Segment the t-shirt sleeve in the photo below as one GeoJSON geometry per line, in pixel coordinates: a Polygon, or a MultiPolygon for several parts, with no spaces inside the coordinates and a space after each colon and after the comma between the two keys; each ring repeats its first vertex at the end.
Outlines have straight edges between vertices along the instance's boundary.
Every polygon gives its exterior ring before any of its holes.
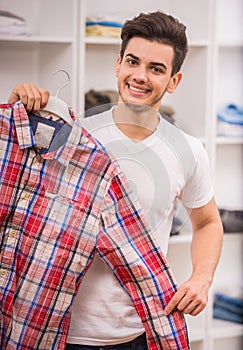
{"type": "Polygon", "coordinates": [[[192,172],[186,181],[184,189],[180,199],[184,206],[188,208],[198,208],[207,204],[212,198],[214,193],[213,188],[211,176],[211,171],[208,156],[205,149],[200,141],[197,141],[197,147],[198,151],[194,154],[195,158],[194,168],[193,168],[192,172]]]}

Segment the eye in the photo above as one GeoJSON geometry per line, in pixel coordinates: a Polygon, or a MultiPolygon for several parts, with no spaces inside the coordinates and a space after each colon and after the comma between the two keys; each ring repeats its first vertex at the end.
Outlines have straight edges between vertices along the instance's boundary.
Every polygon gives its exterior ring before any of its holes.
{"type": "Polygon", "coordinates": [[[138,62],[134,59],[128,59],[127,61],[129,65],[136,65],[137,63],[138,62]]]}
{"type": "Polygon", "coordinates": [[[152,71],[156,73],[157,74],[163,74],[164,72],[162,68],[160,67],[159,67],[153,66],[155,67],[151,67],[152,71]]]}

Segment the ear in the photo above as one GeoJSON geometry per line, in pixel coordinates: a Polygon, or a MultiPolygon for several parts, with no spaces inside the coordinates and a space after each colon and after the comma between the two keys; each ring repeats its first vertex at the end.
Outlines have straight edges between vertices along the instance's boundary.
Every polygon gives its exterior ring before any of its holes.
{"type": "Polygon", "coordinates": [[[169,93],[173,93],[174,92],[181,81],[182,79],[182,73],[180,72],[178,72],[174,74],[171,78],[166,91],[169,93]]]}
{"type": "Polygon", "coordinates": [[[118,77],[120,69],[121,60],[122,60],[120,55],[118,55],[116,61],[115,71],[116,77],[118,77]]]}

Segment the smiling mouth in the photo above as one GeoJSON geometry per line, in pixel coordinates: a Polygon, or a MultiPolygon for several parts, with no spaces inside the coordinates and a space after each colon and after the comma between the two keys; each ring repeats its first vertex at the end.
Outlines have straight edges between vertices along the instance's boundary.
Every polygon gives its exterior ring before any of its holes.
{"type": "Polygon", "coordinates": [[[137,88],[128,84],[129,89],[134,92],[140,93],[144,93],[143,94],[148,92],[151,90],[145,89],[137,88]]]}

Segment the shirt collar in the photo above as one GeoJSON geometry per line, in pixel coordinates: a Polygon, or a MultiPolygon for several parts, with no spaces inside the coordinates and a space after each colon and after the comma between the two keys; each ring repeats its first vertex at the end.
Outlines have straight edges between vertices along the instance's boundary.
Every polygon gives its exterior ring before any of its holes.
{"type": "MultiPolygon", "coordinates": [[[[55,159],[64,165],[68,165],[68,164],[77,148],[80,141],[82,130],[81,124],[73,111],[70,112],[70,113],[73,120],[72,129],[68,138],[64,145],[63,145],[58,149],[52,152],[47,152],[41,156],[45,159],[55,159]]],[[[18,142],[21,149],[32,147],[36,145],[35,139],[33,133],[26,110],[23,104],[20,101],[14,104],[13,109],[14,124],[15,124],[18,142]]]]}

